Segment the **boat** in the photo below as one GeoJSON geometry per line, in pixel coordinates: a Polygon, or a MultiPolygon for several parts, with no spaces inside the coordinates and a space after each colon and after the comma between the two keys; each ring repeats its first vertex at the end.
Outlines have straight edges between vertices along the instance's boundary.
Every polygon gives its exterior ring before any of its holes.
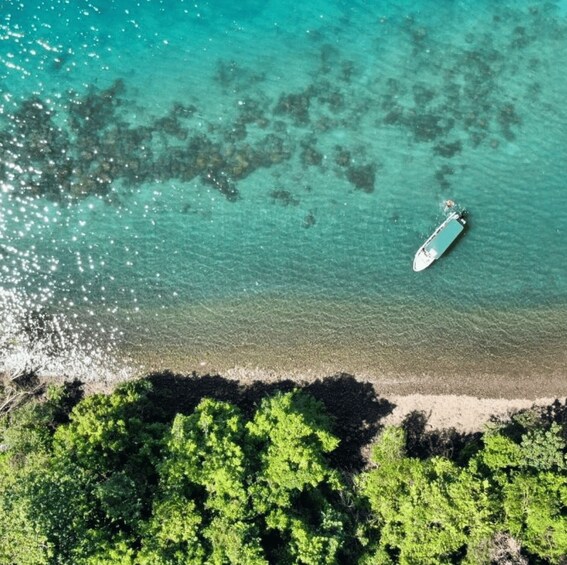
{"type": "Polygon", "coordinates": [[[421,271],[428,267],[446,251],[463,231],[466,224],[466,220],[464,216],[464,212],[453,211],[435,230],[432,234],[418,250],[415,255],[413,263],[413,271],[421,271]]]}

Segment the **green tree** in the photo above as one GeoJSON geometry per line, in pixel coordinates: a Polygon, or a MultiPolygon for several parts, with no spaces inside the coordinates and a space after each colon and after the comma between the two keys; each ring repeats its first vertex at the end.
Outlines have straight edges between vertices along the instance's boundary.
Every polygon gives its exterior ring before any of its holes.
{"type": "Polygon", "coordinates": [[[479,481],[470,473],[444,458],[436,457],[425,461],[405,456],[405,435],[400,428],[386,428],[373,452],[373,460],[377,467],[361,477],[360,488],[368,500],[374,521],[374,539],[367,559],[368,563],[414,563],[433,564],[460,562],[477,562],[491,533],[489,496],[486,483],[479,481]]]}
{"type": "Polygon", "coordinates": [[[69,403],[66,386],[49,386],[45,396],[28,396],[28,402],[22,404],[16,409],[5,412],[0,419],[0,563],[45,564],[54,554],[55,549],[47,534],[31,517],[35,510],[34,500],[29,496],[37,476],[44,475],[50,464],[53,434],[57,424],[65,419],[66,412],[64,408],[69,403]]]}
{"type": "Polygon", "coordinates": [[[545,471],[536,474],[520,473],[514,476],[504,488],[504,499],[503,503],[505,515],[503,527],[513,535],[521,540],[526,549],[534,555],[548,560],[552,563],[557,563],[567,555],[567,476],[545,471]]]}
{"type": "Polygon", "coordinates": [[[562,427],[554,421],[548,429],[539,429],[531,430],[522,436],[521,443],[522,454],[524,459],[521,466],[540,471],[564,471],[567,467],[567,459],[565,442],[562,436],[562,427]]]}
{"type": "Polygon", "coordinates": [[[240,412],[230,404],[205,398],[190,416],[177,415],[167,439],[163,460],[159,468],[160,488],[147,538],[155,536],[155,541],[147,541],[146,560],[155,555],[172,556],[173,562],[208,563],[264,563],[259,537],[248,502],[247,481],[250,474],[250,463],[244,451],[246,441],[244,424],[240,412]]]}
{"type": "Polygon", "coordinates": [[[163,415],[149,400],[149,382],[139,381],[120,386],[110,395],[92,395],[75,406],[68,419],[45,404],[15,409],[3,431],[0,471],[0,562],[14,563],[101,564],[145,565],[194,564],[336,563],[344,556],[345,540],[354,526],[348,521],[341,502],[344,486],[340,476],[326,458],[339,442],[330,432],[330,421],[321,404],[298,391],[266,399],[248,424],[238,409],[227,403],[206,399],[189,415],[178,414],[169,427],[160,421],[163,415]]]}
{"type": "Polygon", "coordinates": [[[480,479],[492,485],[490,494],[494,510],[495,529],[505,535],[510,535],[519,541],[531,557],[549,560],[553,564],[567,554],[567,505],[565,443],[561,426],[556,423],[544,426],[531,411],[514,419],[514,426],[522,428],[525,433],[514,433],[510,438],[505,427],[490,430],[483,435],[483,447],[470,462],[470,470],[480,479]]]}
{"type": "Polygon", "coordinates": [[[263,515],[268,531],[272,530],[281,536],[280,550],[291,562],[309,564],[335,563],[345,540],[346,518],[337,505],[338,496],[344,487],[339,474],[328,463],[326,455],[336,448],[339,440],[330,432],[331,422],[321,403],[300,391],[277,395],[263,400],[252,421],[247,424],[254,451],[259,457],[257,477],[250,489],[253,506],[258,514],[263,515]]]}
{"type": "Polygon", "coordinates": [[[17,497],[25,509],[26,519],[44,540],[43,544],[58,563],[87,563],[90,557],[99,553],[102,546],[112,546],[119,538],[135,545],[138,536],[138,529],[145,513],[149,513],[151,499],[157,476],[155,466],[159,457],[160,438],[163,433],[163,425],[148,421],[145,413],[148,407],[146,400],[149,384],[145,381],[137,381],[118,387],[112,395],[94,395],[82,401],[72,410],[69,423],[58,427],[52,437],[37,444],[22,471],[25,478],[17,497]]]}
{"type": "MultiPolygon", "coordinates": [[[[16,467],[10,460],[10,452],[0,453],[0,563],[11,563],[25,565],[41,565],[49,562],[49,557],[53,555],[53,550],[45,534],[29,519],[32,503],[25,493],[24,487],[28,482],[29,469],[34,467],[29,453],[26,458],[26,465],[16,467]]],[[[37,464],[40,468],[46,459],[38,457],[37,464]]]]}
{"type": "Polygon", "coordinates": [[[530,412],[529,428],[516,441],[504,435],[504,430],[494,430],[484,436],[484,447],[471,463],[477,474],[483,475],[496,483],[493,492],[493,499],[497,500],[500,508],[498,526],[499,530],[510,534],[520,541],[527,552],[534,556],[555,563],[567,554],[567,483],[565,450],[562,427],[554,422],[547,427],[540,424],[530,412]]]}

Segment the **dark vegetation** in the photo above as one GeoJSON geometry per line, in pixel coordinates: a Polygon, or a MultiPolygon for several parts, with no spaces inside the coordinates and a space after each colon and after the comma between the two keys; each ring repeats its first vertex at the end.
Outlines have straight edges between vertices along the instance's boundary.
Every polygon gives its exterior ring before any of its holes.
{"type": "Polygon", "coordinates": [[[305,563],[567,563],[567,404],[557,401],[547,408],[522,411],[505,422],[494,422],[484,433],[465,435],[452,431],[428,431],[423,413],[410,414],[401,427],[382,427],[380,421],[394,406],[376,396],[370,385],[340,374],[299,388],[292,382],[243,384],[217,376],[179,376],[166,373],[123,384],[109,394],[83,395],[79,381],[48,387],[32,376],[4,382],[1,392],[0,461],[0,563],[148,563],[305,563]]]}

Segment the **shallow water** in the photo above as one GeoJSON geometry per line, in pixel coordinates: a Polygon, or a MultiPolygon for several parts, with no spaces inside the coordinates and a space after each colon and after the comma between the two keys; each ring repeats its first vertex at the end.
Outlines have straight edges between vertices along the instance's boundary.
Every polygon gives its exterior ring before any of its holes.
{"type": "Polygon", "coordinates": [[[562,374],[567,340],[567,263],[564,259],[567,227],[567,109],[567,17],[564,3],[422,2],[316,2],[294,7],[280,0],[251,0],[237,4],[219,0],[201,3],[53,2],[49,4],[8,2],[0,15],[0,363],[11,371],[29,367],[88,378],[145,367],[214,370],[243,366],[279,371],[338,370],[401,374],[478,372],[507,375],[562,374]],[[450,197],[468,210],[469,228],[450,252],[422,274],[411,271],[412,254],[443,217],[443,201],[450,197]]]}

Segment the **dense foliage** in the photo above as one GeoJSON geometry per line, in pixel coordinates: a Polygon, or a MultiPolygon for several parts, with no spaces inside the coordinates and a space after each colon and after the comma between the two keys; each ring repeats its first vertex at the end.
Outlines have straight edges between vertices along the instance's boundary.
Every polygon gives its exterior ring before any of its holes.
{"type": "Polygon", "coordinates": [[[71,403],[68,389],[53,387],[42,401],[27,402],[2,416],[0,431],[0,563],[31,564],[150,564],[379,563],[567,563],[567,426],[558,419],[531,412],[517,416],[511,423],[492,427],[477,441],[470,442],[454,456],[411,456],[404,427],[385,428],[374,445],[369,469],[353,477],[332,465],[329,456],[338,445],[331,420],[321,403],[300,390],[267,396],[250,412],[228,402],[205,398],[192,410],[171,415],[156,402],[149,380],[141,380],[118,387],[111,395],[96,394],[71,403]]]}

